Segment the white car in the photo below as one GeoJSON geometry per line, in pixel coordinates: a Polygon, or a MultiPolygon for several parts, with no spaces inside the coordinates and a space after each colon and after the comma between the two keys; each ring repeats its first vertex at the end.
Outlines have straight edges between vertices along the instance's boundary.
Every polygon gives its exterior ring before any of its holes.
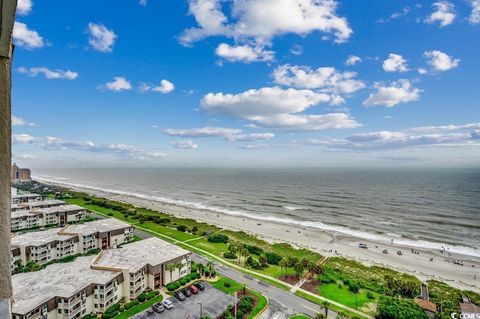
{"type": "Polygon", "coordinates": [[[169,310],[173,308],[173,303],[168,299],[165,300],[161,303],[163,304],[165,308],[169,310]]]}

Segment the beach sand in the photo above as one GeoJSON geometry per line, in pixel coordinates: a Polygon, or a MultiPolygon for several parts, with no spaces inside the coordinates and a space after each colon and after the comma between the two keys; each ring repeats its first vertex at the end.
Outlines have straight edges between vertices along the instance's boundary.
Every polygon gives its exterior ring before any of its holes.
{"type": "Polygon", "coordinates": [[[189,218],[218,226],[225,229],[245,231],[269,242],[286,242],[296,247],[306,248],[328,256],[341,256],[361,262],[367,265],[376,265],[394,269],[406,273],[414,275],[422,280],[436,279],[447,283],[455,287],[480,292],[480,258],[471,256],[457,254],[446,251],[423,249],[397,244],[393,242],[366,240],[337,232],[323,231],[319,229],[248,218],[241,216],[236,216],[164,203],[152,200],[84,188],[63,185],[59,183],[52,183],[97,196],[159,211],[179,217],[189,218]],[[362,249],[358,247],[359,242],[367,245],[369,249],[362,249]],[[454,259],[463,261],[463,266],[454,264],[454,259]],[[383,253],[384,249],[388,249],[388,254],[383,253]],[[401,251],[403,255],[397,255],[397,251],[401,251]]]}

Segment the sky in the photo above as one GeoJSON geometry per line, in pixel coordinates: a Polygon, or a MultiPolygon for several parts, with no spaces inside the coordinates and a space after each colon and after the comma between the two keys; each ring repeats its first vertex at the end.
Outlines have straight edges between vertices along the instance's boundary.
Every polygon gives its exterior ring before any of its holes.
{"type": "Polygon", "coordinates": [[[13,37],[15,45],[12,88],[13,162],[29,167],[123,166],[210,166],[286,167],[360,166],[373,167],[420,166],[478,167],[480,160],[480,0],[435,1],[383,0],[360,1],[296,0],[206,0],[156,1],[152,0],[52,1],[19,0],[13,37]]]}

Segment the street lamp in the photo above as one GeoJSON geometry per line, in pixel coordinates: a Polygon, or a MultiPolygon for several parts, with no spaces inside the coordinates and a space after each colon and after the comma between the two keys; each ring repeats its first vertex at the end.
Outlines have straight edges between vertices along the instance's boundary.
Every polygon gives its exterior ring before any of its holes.
{"type": "Polygon", "coordinates": [[[203,306],[202,302],[199,301],[198,303],[200,306],[200,319],[202,319],[203,315],[203,306]]]}
{"type": "Polygon", "coordinates": [[[234,295],[234,319],[237,319],[237,293],[235,290],[234,295]]]}

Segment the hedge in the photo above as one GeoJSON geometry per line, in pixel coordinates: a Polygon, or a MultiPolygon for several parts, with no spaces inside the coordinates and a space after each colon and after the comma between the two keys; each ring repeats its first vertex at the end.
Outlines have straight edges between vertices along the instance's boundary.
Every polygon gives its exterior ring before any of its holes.
{"type": "Polygon", "coordinates": [[[105,310],[105,313],[109,313],[114,312],[119,310],[120,306],[120,304],[118,303],[116,304],[115,304],[111,306],[105,310]]]}
{"type": "Polygon", "coordinates": [[[168,291],[173,291],[179,288],[180,286],[181,285],[177,282],[172,282],[166,285],[168,291]]]}
{"type": "Polygon", "coordinates": [[[146,297],[148,300],[154,298],[157,294],[158,296],[158,291],[151,291],[147,293],[146,296],[146,297]]]}
{"type": "Polygon", "coordinates": [[[137,300],[133,300],[131,301],[126,303],[124,306],[125,309],[128,309],[134,306],[139,304],[140,302],[137,300]]]}
{"type": "Polygon", "coordinates": [[[138,301],[140,302],[144,302],[147,298],[145,293],[141,293],[137,298],[138,301]]]}
{"type": "Polygon", "coordinates": [[[237,259],[238,257],[235,253],[228,251],[227,251],[223,253],[223,257],[227,259],[237,259]]]}
{"type": "Polygon", "coordinates": [[[109,319],[113,318],[117,316],[119,312],[117,311],[113,311],[115,312],[111,312],[102,314],[102,318],[105,319],[109,319]]]}
{"type": "Polygon", "coordinates": [[[227,243],[229,238],[228,236],[221,234],[213,234],[208,237],[208,241],[214,243],[227,243]]]}

